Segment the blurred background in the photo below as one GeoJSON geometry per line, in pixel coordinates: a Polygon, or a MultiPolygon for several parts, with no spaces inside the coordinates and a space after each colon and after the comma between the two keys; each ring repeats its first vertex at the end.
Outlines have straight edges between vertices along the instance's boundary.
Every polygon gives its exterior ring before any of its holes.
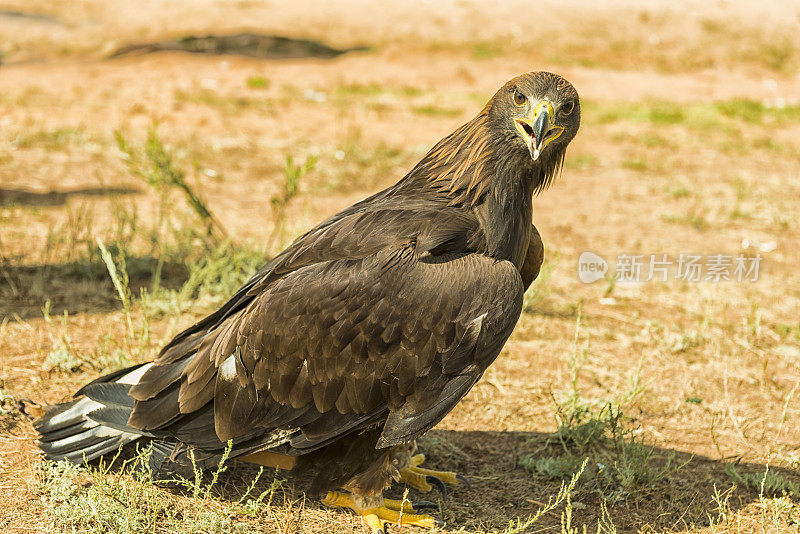
{"type": "Polygon", "coordinates": [[[0,524],[7,529],[55,531],[185,531],[360,532],[360,519],[305,501],[289,479],[277,489],[262,480],[255,488],[276,498],[246,507],[239,499],[255,473],[242,467],[202,499],[107,479],[99,472],[41,465],[25,415],[35,404],[61,401],[86,380],[119,366],[153,357],[168,338],[220,304],[265,261],[301,233],[338,210],[400,179],[435,142],[474,116],[505,81],[525,71],[550,69],[571,81],[582,97],[582,128],[569,150],[562,175],[534,201],[536,224],[546,244],[546,265],[526,297],[525,312],[504,352],[482,381],[422,443],[437,466],[472,474],[473,490],[457,490],[441,511],[450,532],[526,532],[560,528],[569,508],[569,527],[624,531],[790,530],[798,520],[800,444],[798,382],[800,375],[800,226],[800,4],[792,1],[571,1],[313,2],[177,0],[166,2],[0,0],[0,503],[12,511],[0,524]],[[589,251],[608,267],[592,284],[581,281],[579,260],[589,251]],[[529,523],[576,471],[571,498],[529,523]],[[684,274],[680,261],[697,256],[704,271],[696,278],[684,274]],[[727,276],[713,276],[713,261],[723,262],[727,276]],[[167,510],[160,516],[147,515],[154,504],[167,510]],[[666,274],[649,271],[658,257],[666,274]],[[751,269],[737,278],[736,260],[751,269]],[[628,269],[637,256],[641,271],[628,269]]]}

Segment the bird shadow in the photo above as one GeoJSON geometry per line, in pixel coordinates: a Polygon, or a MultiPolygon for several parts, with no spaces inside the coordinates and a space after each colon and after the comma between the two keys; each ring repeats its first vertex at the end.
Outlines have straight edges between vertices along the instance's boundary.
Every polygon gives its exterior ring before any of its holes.
{"type": "MultiPolygon", "coordinates": [[[[431,469],[457,472],[465,475],[472,486],[449,487],[447,500],[442,501],[439,492],[423,493],[410,489],[408,499],[439,501],[441,514],[433,513],[445,522],[448,530],[486,531],[503,530],[514,520],[525,521],[546,505],[569,479],[569,473],[561,478],[532,473],[523,466],[523,458],[544,459],[564,453],[554,434],[522,431],[465,431],[433,430],[419,441],[419,449],[426,454],[425,466],[431,469]]],[[[759,491],[745,484],[736,484],[728,473],[730,463],[667,448],[653,447],[649,461],[652,468],[658,470],[668,464],[674,467],[656,481],[642,482],[626,494],[617,492],[615,499],[609,500],[597,486],[598,464],[587,464],[571,495],[572,526],[586,525],[592,532],[599,523],[612,520],[617,532],[639,532],[645,526],[655,531],[668,531],[709,526],[718,516],[720,503],[726,503],[730,510],[741,509],[759,500],[759,491]]],[[[259,468],[242,462],[236,462],[220,480],[220,498],[238,501],[259,468]]],[[[284,502],[303,502],[306,509],[317,510],[325,508],[318,499],[304,494],[304,481],[280,470],[275,476],[285,478],[281,488],[284,502]]],[[[768,471],[794,483],[800,483],[800,477],[794,472],[758,463],[738,462],[735,467],[738,473],[756,478],[768,471]]],[[[561,528],[564,502],[543,515],[529,528],[538,531],[561,528]]],[[[384,494],[393,498],[403,499],[405,487],[396,484],[384,494]]],[[[256,495],[270,486],[273,477],[264,477],[253,490],[256,495]]]]}
{"type": "Polygon", "coordinates": [[[4,9],[0,11],[0,19],[4,19],[35,22],[53,24],[64,25],[64,23],[57,18],[47,14],[4,9]]]}
{"type": "MultiPolygon", "coordinates": [[[[44,306],[49,303],[51,315],[86,313],[98,313],[109,312],[120,308],[119,297],[105,265],[98,254],[93,257],[65,262],[22,264],[11,258],[0,257],[0,321],[19,321],[42,316],[44,306]]],[[[159,262],[158,258],[147,255],[126,257],[126,268],[129,279],[129,288],[135,296],[141,288],[150,288],[156,276],[160,287],[179,289],[188,278],[189,272],[185,264],[178,262],[159,262]]]]}
{"type": "Polygon", "coordinates": [[[71,196],[96,196],[119,195],[127,195],[139,193],[138,189],[122,187],[87,187],[68,190],[53,190],[45,192],[37,192],[22,188],[0,188],[0,207],[28,206],[43,207],[61,206],[65,204],[71,196]]]}
{"type": "Polygon", "coordinates": [[[246,32],[229,35],[186,36],[179,39],[126,45],[111,54],[109,58],[147,54],[165,51],[177,51],[205,55],[235,55],[263,59],[296,59],[303,58],[332,59],[348,52],[369,50],[365,47],[359,47],[340,49],[334,48],[319,41],[281,36],[260,34],[246,32]]]}

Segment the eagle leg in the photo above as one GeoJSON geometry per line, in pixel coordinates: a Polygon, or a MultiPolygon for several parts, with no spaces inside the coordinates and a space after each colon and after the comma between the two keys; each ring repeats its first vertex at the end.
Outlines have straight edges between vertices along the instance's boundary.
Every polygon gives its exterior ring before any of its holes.
{"type": "Polygon", "coordinates": [[[425,501],[403,501],[391,499],[385,499],[381,496],[369,498],[365,498],[342,492],[330,491],[322,501],[326,506],[349,508],[361,516],[373,534],[386,534],[385,523],[417,526],[429,529],[444,523],[430,516],[416,513],[420,508],[435,507],[433,503],[425,501]]]}
{"type": "Polygon", "coordinates": [[[466,478],[459,474],[447,471],[438,471],[419,467],[425,460],[424,454],[417,454],[410,457],[408,466],[400,470],[398,480],[422,492],[430,492],[435,484],[442,491],[443,498],[446,499],[447,493],[445,484],[457,485],[462,484],[470,488],[470,484],[466,478]]]}

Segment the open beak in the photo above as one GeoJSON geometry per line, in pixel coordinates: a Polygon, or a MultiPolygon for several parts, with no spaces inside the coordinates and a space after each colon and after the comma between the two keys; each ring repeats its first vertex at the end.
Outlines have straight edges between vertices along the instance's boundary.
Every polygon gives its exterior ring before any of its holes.
{"type": "Polygon", "coordinates": [[[528,146],[532,159],[536,161],[545,147],[553,140],[563,133],[563,128],[552,123],[554,111],[551,103],[547,100],[542,100],[533,108],[531,117],[519,118],[514,119],[516,127],[528,146]]]}

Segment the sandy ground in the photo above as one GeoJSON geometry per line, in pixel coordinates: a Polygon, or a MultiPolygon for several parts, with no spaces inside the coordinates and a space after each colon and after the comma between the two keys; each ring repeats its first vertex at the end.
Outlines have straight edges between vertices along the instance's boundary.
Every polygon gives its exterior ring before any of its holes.
{"type": "MultiPolygon", "coordinates": [[[[67,308],[71,343],[89,353],[122,324],[114,298],[92,296],[94,282],[49,280],[39,291],[14,286],[20,273],[63,263],[70,241],[46,247],[54,236],[69,233],[80,210],[91,212],[98,228],[110,225],[119,201],[135,206],[143,220],[152,220],[157,199],[127,168],[112,138],[115,131],[140,144],[154,123],[235,241],[261,247],[273,229],[267,205],[279,187],[285,156],[320,158],[290,209],[289,233],[297,234],[337,210],[400,178],[433,143],[473,116],[502,83],[522,71],[556,70],[574,83],[584,102],[584,122],[560,179],[535,201],[535,222],[545,240],[553,267],[541,302],[521,320],[506,349],[484,379],[432,433],[428,443],[432,462],[474,476],[473,490],[457,490],[443,510],[449,531],[494,531],[535,511],[561,482],[527,472],[518,462],[526,454],[547,454],[541,446],[557,427],[551,395],[566,391],[578,307],[582,309],[581,341],[591,340],[578,383],[587,398],[602,401],[627,390],[630,376],[639,375],[647,388],[629,412],[660,461],[672,456],[688,464],[638,498],[615,502],[608,511],[620,532],[708,529],[712,489],[732,487],[724,462],[737,461],[754,474],[776,465],[791,479],[800,456],[798,381],[800,366],[799,184],[800,94],[800,6],[795,2],[609,2],[601,10],[592,2],[393,2],[156,2],[86,1],[58,4],[36,1],[0,3],[0,263],[5,278],[0,307],[0,388],[12,396],[53,403],[94,375],[86,369],[71,373],[42,370],[56,331],[41,318],[44,300],[54,301],[54,317],[67,308]],[[581,283],[577,275],[578,256],[587,249],[613,262],[621,254],[754,255],[760,245],[763,258],[758,282],[581,283]],[[245,30],[316,39],[336,47],[369,46],[333,59],[268,60],[171,52],[106,59],[118,47],[131,43],[245,30]],[[756,119],[718,112],[743,101],[763,111],[756,119]]],[[[37,455],[29,422],[17,420],[0,434],[0,501],[7,507],[11,531],[61,530],[37,503],[37,455]]],[[[740,484],[728,504],[739,514],[740,531],[797,529],[791,505],[765,527],[767,500],[740,484]]],[[[309,503],[302,531],[360,532],[359,519],[309,503]]],[[[594,530],[601,513],[599,496],[584,492],[574,520],[594,530]]],[[[154,322],[154,345],[207,309],[154,322]]],[[[535,528],[558,528],[561,511],[547,515],[535,528]]]]}

